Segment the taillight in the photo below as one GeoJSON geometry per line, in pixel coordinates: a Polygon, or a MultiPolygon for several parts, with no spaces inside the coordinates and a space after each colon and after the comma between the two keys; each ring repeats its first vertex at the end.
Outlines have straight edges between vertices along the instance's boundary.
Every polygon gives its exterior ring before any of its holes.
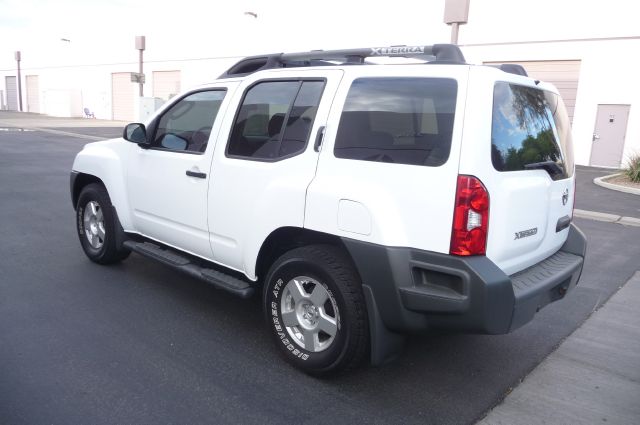
{"type": "Polygon", "coordinates": [[[474,176],[458,175],[457,184],[450,250],[450,254],[463,256],[482,255],[486,254],[486,246],[488,230],[489,208],[489,195],[481,181],[474,176]]]}

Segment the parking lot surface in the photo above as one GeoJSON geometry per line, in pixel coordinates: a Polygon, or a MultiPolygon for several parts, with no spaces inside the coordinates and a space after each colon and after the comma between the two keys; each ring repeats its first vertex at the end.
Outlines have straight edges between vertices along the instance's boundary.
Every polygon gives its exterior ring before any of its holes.
{"type": "MultiPolygon", "coordinates": [[[[542,310],[533,322],[511,334],[502,336],[436,335],[411,337],[401,358],[382,368],[367,367],[342,377],[321,380],[301,374],[282,361],[264,326],[259,298],[241,300],[134,254],[119,266],[103,267],[90,262],[83,254],[76,237],[68,180],[73,158],[88,139],[39,131],[5,131],[0,132],[0,381],[0,419],[9,424],[60,423],[67,424],[160,423],[409,423],[458,424],[475,422],[496,404],[590,315],[638,270],[640,228],[578,219],[576,223],[587,234],[589,246],[584,272],[579,287],[565,299],[542,310]]],[[[88,135],[117,136],[120,129],[92,130],[88,135]]],[[[85,130],[65,127],[64,132],[81,134],[85,130]]]]}
{"type": "Polygon", "coordinates": [[[576,189],[577,193],[576,198],[575,208],[586,210],[632,217],[640,218],[640,198],[638,195],[614,191],[598,186],[593,183],[594,178],[602,177],[613,174],[620,171],[593,167],[578,166],[576,176],[576,189]]]}

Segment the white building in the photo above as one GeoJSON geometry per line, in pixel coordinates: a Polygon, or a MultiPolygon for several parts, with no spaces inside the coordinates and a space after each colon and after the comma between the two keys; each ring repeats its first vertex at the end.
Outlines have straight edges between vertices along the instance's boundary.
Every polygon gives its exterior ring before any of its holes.
{"type": "Polygon", "coordinates": [[[640,36],[634,37],[624,37],[525,42],[473,44],[461,46],[468,62],[475,63],[521,63],[532,77],[551,82],[558,88],[568,108],[572,123],[576,164],[620,168],[632,154],[640,154],[640,84],[637,79],[640,68],[640,56],[631,52],[640,52],[640,36]]]}
{"type": "MultiPolygon", "coordinates": [[[[461,27],[459,42],[469,64],[521,63],[532,77],[554,83],[560,90],[572,116],[576,164],[621,167],[632,154],[640,154],[640,86],[635,77],[640,69],[640,42],[634,18],[637,14],[634,0],[610,0],[606,2],[583,0],[552,1],[471,0],[469,24],[461,27]]],[[[245,16],[226,28],[252,27],[253,33],[262,35],[256,40],[230,40],[225,43],[206,43],[199,39],[204,48],[193,49],[186,53],[173,42],[172,49],[160,50],[157,45],[169,46],[168,38],[156,43],[156,38],[148,37],[148,44],[155,45],[156,49],[146,53],[144,96],[166,100],[186,88],[213,80],[243,55],[281,51],[308,50],[318,48],[340,48],[398,44],[398,36],[406,37],[406,44],[448,42],[448,29],[442,22],[444,0],[427,4],[412,4],[412,8],[359,10],[357,2],[345,16],[317,10],[313,22],[332,20],[332,27],[342,28],[353,19],[348,14],[368,13],[352,31],[307,31],[304,18],[290,29],[274,23],[293,20],[276,12],[250,24],[245,16]],[[434,30],[422,35],[415,28],[421,23],[434,30]],[[295,30],[306,37],[282,37],[295,30]],[[429,13],[415,15],[416,7],[429,9],[429,13]],[[380,32],[380,28],[388,28],[390,36],[380,32]]],[[[86,47],[58,41],[48,49],[47,57],[23,50],[22,73],[22,110],[59,116],[83,116],[85,107],[98,118],[133,121],[141,119],[138,84],[131,82],[131,73],[138,70],[132,36],[127,36],[119,55],[107,50],[98,59],[95,53],[101,48],[92,45],[93,56],[88,58],[86,47]]],[[[7,62],[5,57],[0,65],[0,109],[18,110],[16,63],[7,62]]],[[[289,10],[289,17],[306,17],[312,13],[300,8],[289,10]]],[[[219,35],[206,38],[220,40],[219,35]]]]}

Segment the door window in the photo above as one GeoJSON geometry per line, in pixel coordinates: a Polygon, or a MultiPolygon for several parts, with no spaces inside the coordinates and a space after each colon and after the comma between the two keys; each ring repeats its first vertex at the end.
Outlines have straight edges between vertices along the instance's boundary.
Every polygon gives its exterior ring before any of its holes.
{"type": "Polygon", "coordinates": [[[160,118],[155,134],[153,145],[158,148],[174,151],[201,153],[206,150],[207,145],[212,127],[226,93],[224,90],[213,90],[193,93],[181,99],[167,110],[160,118]]]}
{"type": "Polygon", "coordinates": [[[265,81],[255,85],[247,91],[235,120],[227,151],[227,156],[259,160],[276,160],[296,155],[305,149],[325,84],[325,81],[265,81]]]}

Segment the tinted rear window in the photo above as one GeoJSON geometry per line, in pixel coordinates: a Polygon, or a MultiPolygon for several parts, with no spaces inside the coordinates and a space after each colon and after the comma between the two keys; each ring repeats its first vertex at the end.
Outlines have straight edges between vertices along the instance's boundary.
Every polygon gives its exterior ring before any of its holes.
{"type": "Polygon", "coordinates": [[[450,152],[457,91],[457,82],[452,79],[430,78],[363,78],[354,80],[348,94],[341,117],[335,143],[334,154],[339,158],[415,165],[438,166],[446,162],[450,152]]]}
{"type": "Polygon", "coordinates": [[[573,160],[570,125],[562,100],[556,94],[531,87],[516,85],[498,81],[494,88],[492,131],[492,160],[494,168],[499,171],[515,171],[531,169],[545,169],[554,180],[565,178],[573,173],[573,160]]]}

